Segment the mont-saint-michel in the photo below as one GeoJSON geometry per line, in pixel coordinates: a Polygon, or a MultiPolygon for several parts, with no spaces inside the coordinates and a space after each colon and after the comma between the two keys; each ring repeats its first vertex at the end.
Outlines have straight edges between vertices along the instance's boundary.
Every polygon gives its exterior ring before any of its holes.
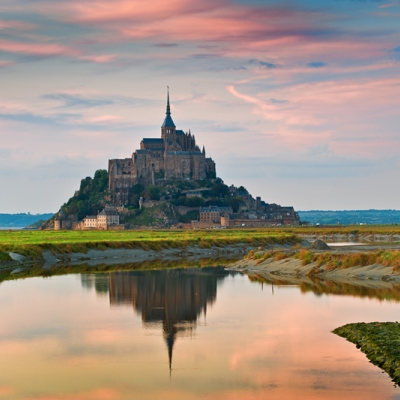
{"type": "Polygon", "coordinates": [[[400,164],[400,0],[300,0],[167,0],[4,0],[0,2],[0,233],[0,400],[400,400],[400,220],[398,179],[400,164]]]}
{"type": "Polygon", "coordinates": [[[177,129],[171,114],[170,96],[168,89],[165,116],[161,126],[161,138],[143,138],[138,149],[129,158],[108,160],[108,173],[98,170],[93,179],[89,177],[82,180],[80,188],[50,221],[43,226],[44,229],[125,229],[143,227],[152,227],[159,228],[174,227],[191,229],[196,228],[259,227],[289,225],[300,225],[300,218],[292,206],[283,206],[263,201],[260,196],[253,197],[244,186],[226,185],[222,179],[217,177],[216,163],[211,157],[207,157],[205,144],[200,148],[194,134],[177,129]]]}

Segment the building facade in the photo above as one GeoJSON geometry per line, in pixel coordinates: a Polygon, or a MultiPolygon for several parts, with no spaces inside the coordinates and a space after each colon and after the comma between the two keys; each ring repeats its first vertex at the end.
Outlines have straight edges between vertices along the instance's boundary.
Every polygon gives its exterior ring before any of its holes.
{"type": "Polygon", "coordinates": [[[130,190],[134,184],[154,185],[160,182],[173,179],[184,180],[201,180],[207,178],[214,178],[216,174],[216,167],[214,161],[206,156],[205,147],[201,151],[197,144],[195,137],[190,131],[186,133],[181,130],[177,130],[171,116],[169,97],[169,92],[167,96],[166,116],[161,127],[161,138],[144,138],[140,144],[140,149],[136,150],[130,158],[109,160],[109,189],[113,204],[118,206],[129,203],[130,190]]]}

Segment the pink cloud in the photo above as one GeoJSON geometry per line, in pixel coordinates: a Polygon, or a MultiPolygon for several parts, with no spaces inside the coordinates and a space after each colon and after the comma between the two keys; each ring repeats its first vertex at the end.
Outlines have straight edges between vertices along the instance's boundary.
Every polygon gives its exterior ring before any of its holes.
{"type": "Polygon", "coordinates": [[[396,5],[395,3],[387,3],[385,4],[380,5],[377,7],[381,9],[388,8],[392,7],[396,5]]]}
{"type": "Polygon", "coordinates": [[[114,54],[103,54],[105,55],[100,55],[82,56],[78,58],[81,60],[96,63],[100,64],[109,63],[115,60],[118,57],[114,54]]]}
{"type": "Polygon", "coordinates": [[[14,53],[21,53],[29,55],[44,56],[70,56],[77,55],[77,51],[73,49],[66,46],[54,43],[24,43],[7,40],[0,40],[0,50],[2,51],[14,53]]]}
{"type": "Polygon", "coordinates": [[[37,25],[36,25],[32,23],[28,23],[19,21],[11,20],[13,21],[7,20],[0,20],[0,30],[12,29],[19,30],[31,30],[37,28],[37,25]]]}
{"type": "Polygon", "coordinates": [[[299,149],[322,143],[328,143],[331,150],[338,154],[355,154],[366,157],[375,157],[378,150],[389,155],[398,155],[398,138],[383,137],[379,134],[381,121],[385,120],[386,116],[395,113],[398,106],[398,94],[400,90],[400,78],[392,78],[344,79],[333,81],[316,82],[278,86],[268,91],[246,94],[246,80],[239,85],[229,85],[226,90],[237,98],[253,106],[252,112],[257,115],[262,115],[266,120],[278,123],[272,132],[288,144],[299,149]],[[369,119],[365,126],[360,126],[360,121],[364,121],[367,116],[369,119]],[[270,99],[280,99],[285,100],[275,102],[270,99]],[[319,129],[309,129],[310,125],[319,129]]]}
{"type": "Polygon", "coordinates": [[[12,65],[13,63],[12,61],[4,60],[0,60],[0,68],[6,67],[12,65]]]}

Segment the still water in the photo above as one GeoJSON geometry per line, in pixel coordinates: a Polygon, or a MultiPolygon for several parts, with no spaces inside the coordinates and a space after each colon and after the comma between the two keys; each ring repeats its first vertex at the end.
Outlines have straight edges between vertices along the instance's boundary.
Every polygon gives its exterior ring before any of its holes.
{"type": "Polygon", "coordinates": [[[0,288],[0,399],[71,400],[152,399],[339,399],[398,399],[400,395],[388,376],[370,363],[354,345],[330,332],[335,328],[348,322],[369,321],[397,321],[400,315],[399,290],[354,288],[348,286],[317,285],[318,289],[305,286],[268,284],[250,280],[247,276],[228,272],[221,268],[121,272],[87,275],[70,275],[2,282],[0,288]],[[381,299],[390,296],[390,302],[381,299]]]}

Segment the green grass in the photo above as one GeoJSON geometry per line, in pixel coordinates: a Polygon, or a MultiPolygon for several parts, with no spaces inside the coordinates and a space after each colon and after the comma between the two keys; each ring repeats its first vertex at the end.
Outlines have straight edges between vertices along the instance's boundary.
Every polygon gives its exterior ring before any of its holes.
{"type": "Polygon", "coordinates": [[[392,379],[396,384],[400,384],[400,349],[399,345],[400,329],[400,325],[398,322],[392,323],[388,322],[384,323],[376,322],[371,323],[357,323],[345,325],[334,330],[333,333],[345,338],[349,341],[353,343],[364,352],[370,361],[381,368],[389,374],[392,379]]]}
{"type": "Polygon", "coordinates": [[[0,251],[0,262],[10,261],[12,260],[8,253],[0,251]]]}
{"type": "Polygon", "coordinates": [[[144,230],[122,231],[0,231],[0,252],[13,251],[34,258],[39,258],[43,251],[49,250],[58,253],[85,252],[89,249],[124,248],[135,248],[159,250],[163,248],[183,248],[194,245],[205,248],[216,246],[223,246],[240,243],[261,246],[270,243],[295,243],[300,240],[292,234],[281,231],[265,230],[259,229],[239,230],[144,230]]]}

